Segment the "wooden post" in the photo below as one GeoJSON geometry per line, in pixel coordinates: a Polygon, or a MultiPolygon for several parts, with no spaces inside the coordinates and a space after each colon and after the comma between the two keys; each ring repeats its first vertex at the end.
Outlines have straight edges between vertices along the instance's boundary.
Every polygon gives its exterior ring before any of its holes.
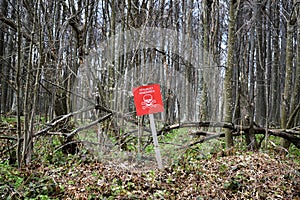
{"type": "Polygon", "coordinates": [[[154,118],[153,114],[149,114],[150,122],[150,124],[153,140],[155,153],[158,166],[159,169],[163,169],[162,160],[159,147],[157,135],[154,119],[154,118]]]}

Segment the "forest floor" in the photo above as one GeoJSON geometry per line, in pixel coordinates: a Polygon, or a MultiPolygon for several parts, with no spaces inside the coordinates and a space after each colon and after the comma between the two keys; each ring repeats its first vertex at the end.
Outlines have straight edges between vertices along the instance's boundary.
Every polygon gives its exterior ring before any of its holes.
{"type": "Polygon", "coordinates": [[[257,153],[246,152],[232,156],[216,157],[198,160],[191,158],[160,170],[147,169],[143,168],[130,168],[124,163],[123,165],[111,163],[91,162],[85,163],[75,159],[70,159],[63,165],[45,165],[41,163],[35,163],[25,168],[18,170],[5,164],[1,164],[0,171],[0,195],[1,199],[100,199],[300,199],[300,164],[295,162],[291,159],[271,156],[265,153],[257,153]]]}
{"type": "MultiPolygon", "coordinates": [[[[188,151],[177,160],[160,170],[156,169],[156,163],[152,160],[152,166],[130,161],[119,162],[104,160],[97,161],[89,158],[88,152],[72,155],[53,153],[50,146],[37,142],[35,149],[36,155],[34,155],[31,164],[18,170],[15,164],[9,164],[7,157],[0,155],[0,199],[99,199],[300,199],[300,157],[298,149],[294,152],[284,156],[271,149],[254,152],[236,149],[229,155],[221,150],[204,157],[197,151],[188,151]]],[[[51,145],[57,143],[51,138],[43,138],[44,141],[50,141],[51,145]]],[[[3,151],[6,143],[1,143],[0,150],[3,151]]]]}

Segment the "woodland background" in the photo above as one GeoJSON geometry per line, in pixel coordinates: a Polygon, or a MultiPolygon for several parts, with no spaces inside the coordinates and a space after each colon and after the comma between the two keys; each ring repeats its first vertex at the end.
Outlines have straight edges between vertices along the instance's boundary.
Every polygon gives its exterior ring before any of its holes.
{"type": "MultiPolygon", "coordinates": [[[[35,153],[34,147],[42,137],[60,136],[60,148],[70,147],[69,154],[81,143],[77,136],[88,129],[93,129],[97,139],[89,142],[99,145],[109,136],[114,138],[113,144],[128,150],[130,141],[149,143],[139,137],[140,131],[149,132],[147,117],[135,117],[131,88],[153,81],[161,85],[165,109],[164,113],[155,115],[160,136],[174,129],[196,127],[195,135],[215,137],[224,137],[227,150],[236,145],[235,135],[242,135],[242,142],[248,150],[258,150],[270,135],[281,137],[281,149],[288,153],[291,143],[299,148],[300,104],[300,2],[296,0],[285,1],[281,0],[232,0],[228,1],[214,0],[128,0],[124,1],[110,0],[0,0],[0,120],[2,126],[0,138],[3,144],[1,148],[1,157],[15,159],[19,167],[31,163],[35,153]],[[146,30],[171,30],[177,38],[170,39],[164,34],[160,43],[160,48],[152,48],[137,46],[138,42],[130,42],[128,34],[141,33],[146,30]],[[4,123],[12,116],[15,120],[11,127],[4,123]],[[201,63],[200,69],[195,66],[195,54],[197,62],[201,63]],[[11,152],[16,152],[14,158],[11,152]]],[[[138,41],[146,36],[137,34],[134,38],[138,41]]],[[[203,138],[191,144],[202,143],[207,139],[203,138]]]]}
{"type": "MultiPolygon", "coordinates": [[[[165,86],[163,93],[167,112],[161,122],[167,125],[189,121],[221,121],[252,126],[270,127],[291,128],[299,125],[300,58],[299,53],[299,1],[171,1],[47,1],[11,1],[1,0],[1,25],[0,45],[1,67],[1,118],[8,115],[24,116],[24,124],[18,123],[19,151],[24,147],[23,151],[30,151],[26,146],[33,142],[32,138],[37,131],[36,116],[44,116],[46,121],[75,111],[77,107],[94,103],[113,110],[121,110],[124,116],[134,109],[129,95],[119,92],[121,96],[112,95],[112,91],[118,91],[119,87],[136,86],[138,81],[128,78],[120,85],[121,79],[130,70],[140,74],[141,79],[148,75],[146,65],[151,62],[163,66],[159,83],[165,86]],[[152,27],[165,28],[189,35],[210,57],[204,56],[201,61],[208,70],[207,74],[195,70],[188,60],[181,62],[181,55],[176,55],[175,50],[169,49],[167,44],[160,49],[132,49],[124,48],[124,52],[114,55],[115,48],[120,48],[127,42],[110,40],[109,49],[113,55],[111,60],[91,61],[91,54],[95,54],[100,44],[120,32],[135,30],[141,27],[152,27]],[[96,72],[86,78],[93,81],[84,86],[85,79],[80,71],[85,59],[89,61],[88,65],[99,65],[96,72]],[[186,84],[174,85],[175,80],[165,76],[176,72],[184,74],[186,84]],[[212,76],[213,83],[206,82],[205,76],[212,76]],[[120,96],[122,101],[112,101],[120,96]],[[79,100],[84,103],[73,106],[79,100]]],[[[120,130],[123,123],[116,119],[111,125],[120,130]]],[[[256,148],[252,132],[246,142],[256,148]]],[[[230,147],[233,143],[230,136],[227,141],[230,147]]],[[[194,47],[188,53],[193,54],[194,47]]],[[[146,84],[142,80],[139,84],[146,84]]],[[[177,42],[183,41],[181,37],[177,42]]]]}

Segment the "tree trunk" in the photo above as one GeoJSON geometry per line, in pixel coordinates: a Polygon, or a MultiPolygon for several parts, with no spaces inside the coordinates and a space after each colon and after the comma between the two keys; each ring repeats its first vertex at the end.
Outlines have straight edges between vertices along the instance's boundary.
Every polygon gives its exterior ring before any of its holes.
{"type": "Polygon", "coordinates": [[[273,35],[274,39],[272,40],[273,46],[272,48],[274,52],[273,60],[272,64],[272,68],[271,89],[271,96],[270,113],[271,123],[275,126],[279,125],[280,113],[280,100],[279,102],[280,96],[280,78],[279,74],[280,66],[280,50],[279,41],[280,29],[279,24],[280,26],[279,13],[279,7],[278,3],[274,3],[273,6],[274,14],[273,12],[274,19],[274,23],[273,25],[275,30],[273,35]]]}
{"type": "MultiPolygon", "coordinates": [[[[7,81],[9,80],[8,72],[8,68],[7,64],[3,58],[4,58],[5,48],[4,42],[5,40],[5,31],[6,31],[5,27],[0,24],[0,65],[1,67],[0,72],[2,75],[0,81],[1,88],[0,95],[0,122],[1,120],[2,113],[6,113],[7,111],[7,101],[8,89],[8,85],[7,81]]],[[[2,13],[2,15],[6,17],[7,13],[7,7],[8,5],[7,0],[0,0],[0,13],[2,13]]]]}
{"type": "MultiPolygon", "coordinates": [[[[295,61],[296,59],[295,66],[295,77],[293,86],[293,90],[291,100],[290,112],[293,113],[295,110],[299,102],[300,96],[299,92],[300,90],[300,5],[299,5],[295,7],[295,15],[297,15],[297,49],[295,49],[296,53],[296,56],[295,61]]],[[[299,119],[299,114],[296,114],[295,118],[290,118],[293,116],[290,116],[288,122],[291,122],[287,124],[288,127],[292,127],[297,125],[297,119],[299,119]]]]}
{"type": "MultiPolygon", "coordinates": [[[[281,120],[281,128],[285,129],[291,127],[287,127],[287,125],[288,117],[291,111],[290,108],[291,103],[292,85],[293,62],[293,39],[294,29],[295,23],[293,19],[292,12],[289,20],[287,24],[287,30],[286,57],[286,62],[285,81],[284,90],[281,108],[281,115],[282,113],[281,120]]],[[[290,143],[288,140],[282,139],[281,144],[283,148],[288,149],[290,145],[290,143]]]]}
{"type": "Polygon", "coordinates": [[[256,92],[255,117],[255,121],[261,125],[265,125],[266,113],[265,84],[265,63],[264,61],[265,57],[264,40],[262,26],[263,26],[262,13],[262,0],[257,0],[256,2],[254,16],[256,16],[256,26],[255,24],[257,37],[256,43],[257,41],[256,48],[256,92]]]}
{"type": "Polygon", "coordinates": [[[211,6],[209,5],[207,0],[204,0],[203,3],[203,59],[204,67],[201,71],[201,80],[200,84],[202,84],[201,100],[200,109],[200,121],[204,121],[208,120],[208,95],[207,78],[205,77],[207,74],[206,72],[209,67],[209,54],[210,50],[209,47],[210,21],[209,15],[211,10],[211,6]]]}
{"type": "MultiPolygon", "coordinates": [[[[227,62],[225,74],[224,86],[225,98],[225,122],[229,122],[230,123],[232,122],[233,108],[234,108],[232,96],[233,94],[233,70],[235,66],[235,58],[234,60],[235,54],[234,47],[235,37],[235,33],[236,19],[237,13],[239,9],[239,1],[231,0],[230,0],[229,17],[228,39],[227,62]]],[[[234,145],[232,131],[228,129],[226,129],[225,135],[227,148],[229,148],[233,146],[234,145]]]]}
{"type": "Polygon", "coordinates": [[[255,47],[256,49],[255,42],[255,27],[253,26],[250,31],[249,40],[249,46],[250,44],[249,51],[249,82],[248,86],[249,84],[248,92],[249,90],[247,101],[248,101],[247,110],[247,111],[249,115],[248,118],[246,115],[246,121],[249,121],[246,123],[249,123],[250,127],[249,133],[245,135],[245,139],[246,143],[248,149],[255,149],[256,147],[256,140],[255,135],[253,129],[254,125],[255,105],[254,101],[255,93],[254,95],[255,89],[255,76],[254,72],[255,64],[255,47]]]}
{"type": "MultiPolygon", "coordinates": [[[[17,149],[16,151],[18,168],[21,168],[22,160],[22,137],[23,137],[22,133],[21,114],[21,105],[22,107],[21,100],[21,75],[22,55],[22,41],[21,22],[21,18],[20,13],[18,13],[17,18],[17,32],[18,52],[17,64],[16,75],[16,96],[17,116],[17,137],[18,135],[17,142],[17,149]]],[[[19,0],[17,0],[17,10],[20,11],[20,4],[19,0]]]]}
{"type": "MultiPolygon", "coordinates": [[[[296,65],[296,73],[295,88],[293,94],[294,95],[293,97],[294,101],[292,102],[299,102],[300,100],[300,94],[296,91],[300,91],[300,44],[299,46],[300,42],[300,8],[298,4],[297,16],[298,14],[297,23],[297,43],[298,41],[297,50],[297,55],[296,60],[297,58],[296,65]]],[[[298,111],[298,114],[294,120],[295,124],[300,123],[300,115],[298,111]]]]}

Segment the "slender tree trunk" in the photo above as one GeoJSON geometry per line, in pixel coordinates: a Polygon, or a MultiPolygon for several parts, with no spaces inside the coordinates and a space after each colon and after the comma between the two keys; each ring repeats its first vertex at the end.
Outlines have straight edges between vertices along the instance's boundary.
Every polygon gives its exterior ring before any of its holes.
{"type": "Polygon", "coordinates": [[[208,71],[207,68],[209,68],[209,54],[210,56],[209,43],[210,26],[209,15],[211,10],[211,6],[209,5],[207,0],[204,0],[203,3],[203,60],[204,66],[201,73],[201,80],[200,84],[202,84],[201,100],[200,109],[200,121],[204,121],[208,120],[208,93],[207,78],[204,76],[208,76],[207,75],[206,71],[208,71]]]}
{"type": "MultiPolygon", "coordinates": [[[[232,96],[233,98],[233,71],[236,66],[235,65],[235,58],[234,60],[235,55],[234,46],[235,38],[235,34],[236,18],[239,6],[239,1],[231,0],[230,0],[229,17],[228,39],[227,63],[226,67],[224,84],[225,100],[225,122],[229,122],[230,123],[232,122],[233,108],[234,108],[233,101],[232,96]]],[[[234,145],[233,140],[233,136],[231,130],[227,129],[226,130],[225,135],[227,148],[229,148],[233,146],[234,145]]]]}
{"type": "MultiPolygon", "coordinates": [[[[299,95],[300,87],[300,5],[299,5],[295,7],[295,14],[297,17],[297,47],[296,51],[295,74],[294,72],[295,76],[293,87],[293,90],[291,100],[290,113],[293,113],[299,103],[300,93],[299,95]]],[[[299,115],[297,113],[295,117],[291,116],[289,118],[287,125],[288,127],[292,127],[297,125],[297,119],[299,115]]],[[[295,3],[296,5],[296,0],[295,3]]]]}
{"type": "Polygon", "coordinates": [[[19,0],[17,0],[17,8],[18,12],[17,19],[17,37],[18,47],[18,51],[17,56],[18,54],[17,60],[16,79],[16,95],[17,115],[17,136],[18,134],[17,143],[17,149],[16,151],[18,168],[21,168],[22,160],[22,132],[21,113],[21,105],[22,107],[21,100],[21,74],[22,54],[22,35],[21,28],[20,9],[20,4],[19,0]]]}
{"type": "Polygon", "coordinates": [[[254,93],[255,85],[254,87],[255,82],[254,73],[254,67],[255,47],[255,30],[254,26],[251,30],[250,35],[250,46],[249,65],[249,87],[248,106],[249,120],[250,128],[249,133],[250,134],[246,135],[246,144],[248,149],[255,149],[256,145],[256,140],[253,127],[254,127],[254,116],[255,112],[254,101],[254,93]]]}
{"type": "MultiPolygon", "coordinates": [[[[8,91],[8,85],[7,80],[9,80],[8,71],[9,68],[7,64],[3,58],[4,58],[5,51],[5,32],[6,30],[4,26],[0,25],[0,65],[1,67],[0,72],[5,78],[4,80],[3,76],[0,80],[1,89],[0,94],[1,94],[0,99],[0,122],[1,120],[2,113],[6,113],[8,111],[7,109],[8,97],[7,99],[8,91]]],[[[8,4],[7,0],[0,0],[0,13],[2,13],[2,15],[6,17],[8,4]]],[[[8,47],[8,46],[6,47],[7,49],[8,47]]]]}
{"type": "MultiPolygon", "coordinates": [[[[291,20],[287,23],[287,33],[286,54],[286,64],[285,79],[284,92],[282,98],[283,98],[281,108],[281,115],[282,113],[281,120],[281,128],[285,129],[291,127],[287,127],[288,115],[289,117],[290,112],[290,108],[292,89],[292,83],[293,63],[293,39],[294,29],[294,25],[293,23],[292,25],[291,20]]],[[[290,145],[290,143],[288,140],[282,139],[281,143],[283,148],[288,149],[290,145]]]]}
{"type": "MultiPolygon", "coordinates": [[[[296,69],[296,73],[295,86],[293,94],[293,101],[295,105],[297,104],[295,103],[300,101],[300,95],[298,91],[300,91],[300,16],[300,7],[298,4],[297,15],[297,41],[298,45],[297,46],[296,69]]],[[[299,123],[300,116],[299,111],[294,121],[295,125],[298,123],[299,123]]]]}
{"type": "Polygon", "coordinates": [[[29,45],[29,50],[28,55],[25,56],[28,57],[27,64],[27,68],[26,81],[24,91],[24,120],[23,125],[24,129],[23,140],[23,146],[22,159],[25,164],[29,164],[31,160],[32,149],[33,147],[32,138],[32,134],[29,129],[30,123],[30,117],[32,110],[32,86],[33,88],[32,81],[32,74],[34,71],[33,62],[32,64],[33,56],[33,46],[34,46],[33,42],[36,24],[35,20],[36,14],[36,8],[34,5],[33,8],[32,18],[29,16],[26,17],[26,21],[28,25],[32,26],[31,33],[31,41],[29,45]]]}
{"type": "MultiPolygon", "coordinates": [[[[262,125],[267,129],[265,136],[266,134],[265,143],[266,147],[267,147],[268,141],[268,132],[270,117],[270,112],[269,114],[270,108],[270,92],[271,84],[272,62],[272,43],[271,41],[272,37],[272,33],[271,31],[267,31],[266,34],[266,41],[267,39],[266,46],[266,61],[265,84],[265,90],[266,110],[266,115],[265,124],[262,125]]],[[[272,16],[271,2],[269,0],[267,3],[267,9],[270,17],[271,16],[272,16]]],[[[271,27],[271,25],[270,21],[267,21],[266,23],[266,27],[271,27]]]]}
{"type": "Polygon", "coordinates": [[[266,113],[266,109],[265,88],[265,63],[264,61],[265,57],[264,40],[262,26],[263,26],[262,13],[262,0],[257,0],[256,2],[254,15],[256,16],[256,28],[257,38],[256,43],[257,41],[256,50],[256,94],[255,115],[255,119],[260,125],[264,125],[265,123],[266,113]]]}
{"type": "Polygon", "coordinates": [[[274,54],[274,58],[272,64],[272,68],[271,89],[271,98],[270,113],[271,121],[274,125],[278,125],[280,117],[280,100],[279,102],[280,96],[280,78],[279,74],[280,64],[280,54],[279,37],[280,33],[279,24],[280,24],[279,17],[279,7],[278,3],[274,3],[276,4],[273,4],[274,15],[273,13],[274,19],[274,24],[273,24],[275,33],[273,35],[274,39],[272,41],[274,54]]]}

